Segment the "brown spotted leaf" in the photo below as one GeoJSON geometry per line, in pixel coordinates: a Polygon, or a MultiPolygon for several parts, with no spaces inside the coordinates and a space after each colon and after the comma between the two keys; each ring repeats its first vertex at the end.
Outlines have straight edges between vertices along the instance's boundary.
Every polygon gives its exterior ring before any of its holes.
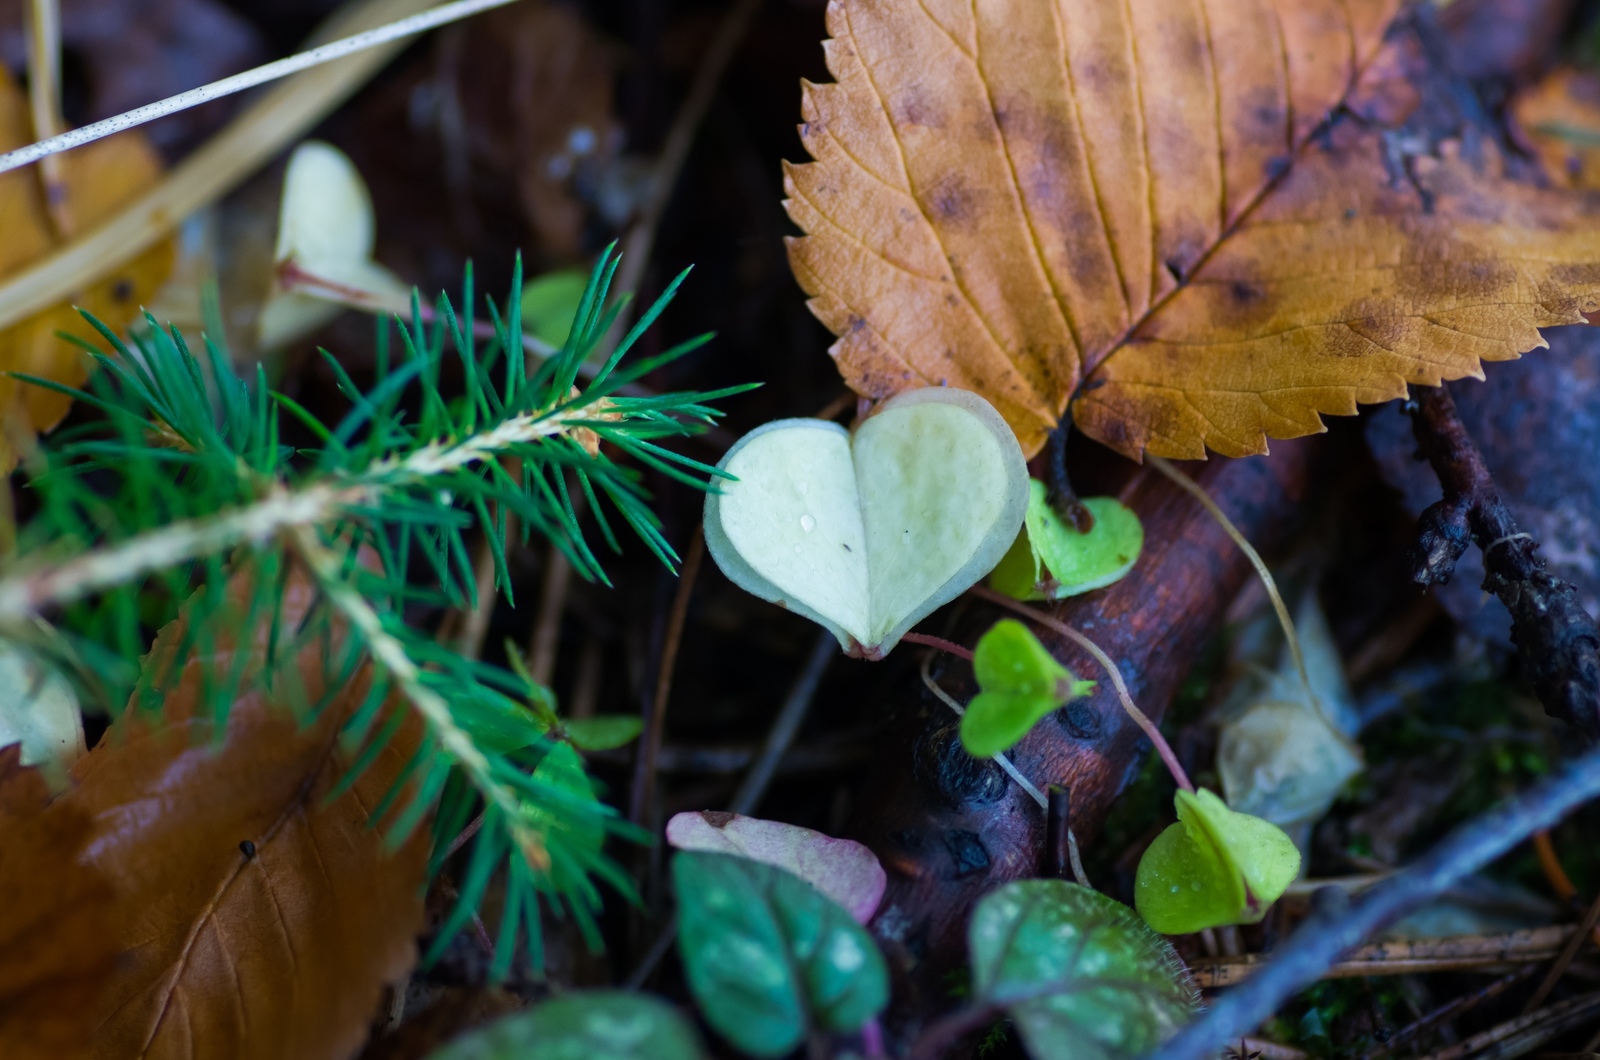
{"type": "MultiPolygon", "coordinates": [[[[311,724],[301,726],[289,708],[256,691],[237,699],[220,742],[200,696],[201,663],[191,659],[168,689],[160,721],[131,707],[72,772],[75,786],[51,807],[51,813],[89,815],[95,828],[85,861],[117,884],[114,936],[122,955],[110,986],[80,1016],[92,1031],[90,1056],[103,1059],[198,1060],[202,1058],[328,1060],[350,1056],[364,1040],[384,987],[411,968],[422,920],[428,846],[424,827],[397,851],[390,852],[371,815],[419,744],[420,728],[408,721],[351,789],[329,798],[351,763],[338,730],[371,686],[366,664],[311,724]]],[[[325,690],[321,650],[314,644],[298,660],[308,702],[316,702],[325,690]]],[[[312,598],[305,580],[291,580],[281,619],[292,630],[312,598]]],[[[182,617],[158,636],[150,666],[170,657],[184,630],[182,617]]],[[[227,667],[232,659],[234,637],[224,632],[205,665],[227,667]]],[[[245,647],[257,658],[266,648],[265,624],[245,647]]]]}
{"type": "MultiPolygon", "coordinates": [[[[89,311],[114,330],[121,333],[151,299],[172,268],[173,244],[165,240],[75,293],[70,303],[52,307],[0,331],[0,371],[31,374],[76,387],[87,379],[87,357],[57,335],[58,330],[90,339],[99,338],[77,310],[89,311]]],[[[140,133],[123,133],[61,155],[64,212],[80,232],[110,218],[124,205],[153,185],[162,172],[159,157],[140,133]]],[[[46,209],[45,193],[35,166],[0,174],[0,279],[21,270],[56,247],[64,235],[55,230],[46,209]]],[[[35,432],[52,429],[66,413],[70,402],[63,394],[0,377],[0,471],[15,466],[19,448],[30,444],[35,432]]],[[[7,72],[0,67],[0,152],[26,145],[33,139],[26,98],[7,72]]]]}
{"type": "Polygon", "coordinates": [[[804,86],[802,137],[815,162],[788,168],[788,210],[807,235],[790,241],[790,260],[815,312],[840,338],[832,350],[848,383],[875,399],[916,386],[948,384],[981,392],[1003,413],[1031,454],[1068,407],[1081,429],[1124,453],[1190,457],[1263,453],[1267,439],[1321,431],[1321,415],[1403,395],[1406,386],[1481,374],[1480,360],[1504,360],[1542,343],[1537,327],[1575,322],[1600,304],[1600,254],[1593,201],[1511,184],[1491,160],[1470,166],[1449,149],[1410,162],[1399,180],[1387,167],[1382,131],[1337,111],[1379,64],[1396,0],[832,0],[825,53],[836,84],[804,86]]]}
{"type": "Polygon", "coordinates": [[[108,914],[112,888],[95,867],[79,862],[91,834],[92,821],[80,810],[59,810],[46,814],[51,795],[41,771],[20,765],[20,743],[0,749],[0,1040],[6,1060],[72,1060],[80,1055],[89,1033],[82,1017],[110,976],[117,953],[108,914]]]}

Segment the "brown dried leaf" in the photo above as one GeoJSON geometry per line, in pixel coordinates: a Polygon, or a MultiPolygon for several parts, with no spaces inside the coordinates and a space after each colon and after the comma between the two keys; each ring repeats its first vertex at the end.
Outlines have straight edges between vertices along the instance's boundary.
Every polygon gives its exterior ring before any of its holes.
{"type": "Polygon", "coordinates": [[[82,810],[62,809],[45,814],[51,796],[40,770],[20,765],[20,743],[0,750],[0,1037],[7,1060],[63,1060],[80,1055],[89,1031],[82,1018],[110,975],[117,951],[107,918],[112,888],[94,867],[78,861],[90,837],[92,822],[82,810]]]}
{"type": "MultiPolygon", "coordinates": [[[[86,381],[88,362],[82,352],[57,336],[59,330],[93,340],[99,337],[77,312],[80,307],[120,333],[136,318],[141,305],[149,302],[172,268],[173,243],[166,239],[75,295],[69,304],[53,307],[0,331],[0,371],[33,374],[75,387],[86,381]]],[[[62,156],[66,210],[80,231],[105,220],[155,182],[162,168],[158,155],[138,133],[125,133],[84,146],[62,156]]],[[[49,219],[36,166],[0,175],[0,279],[23,269],[61,242],[49,219]]],[[[51,429],[65,416],[70,403],[66,396],[0,376],[0,470],[9,470],[17,460],[16,446],[29,444],[36,432],[51,429]]],[[[33,140],[25,95],[0,66],[0,152],[24,145],[33,140]]]]}
{"type": "MultiPolygon", "coordinates": [[[[351,763],[338,738],[340,726],[371,687],[366,664],[314,722],[302,728],[289,708],[256,691],[238,699],[219,745],[210,717],[198,713],[201,663],[190,660],[169,691],[160,723],[131,707],[72,772],[77,785],[51,807],[50,814],[90,814],[96,829],[85,861],[116,882],[115,934],[122,958],[108,989],[80,1015],[93,1032],[90,1056],[119,1060],[127,1057],[331,1060],[351,1055],[364,1039],[384,985],[405,974],[416,958],[415,939],[422,927],[428,844],[425,827],[392,853],[370,815],[417,747],[422,733],[413,715],[352,788],[330,801],[329,794],[351,763]]],[[[307,697],[314,703],[325,689],[320,650],[313,645],[299,660],[307,697]]],[[[305,579],[293,579],[283,607],[284,628],[293,629],[313,597],[305,579]]],[[[151,666],[170,657],[184,630],[182,617],[157,636],[151,666]]],[[[229,637],[223,633],[207,665],[226,667],[233,655],[229,637]]],[[[265,650],[265,623],[247,647],[256,657],[265,650]]]]}
{"type": "Polygon", "coordinates": [[[788,168],[788,210],[807,235],[790,242],[790,260],[815,312],[841,339],[832,349],[849,384],[870,398],[941,383],[980,391],[1005,415],[1031,454],[1067,407],[1084,431],[1124,453],[1191,457],[1263,453],[1266,439],[1321,431],[1321,416],[1402,395],[1407,384],[1481,375],[1480,359],[1505,360],[1542,343],[1537,327],[1577,322],[1600,303],[1593,202],[1511,184],[1490,161],[1473,167],[1449,149],[1416,161],[1397,179],[1386,167],[1382,131],[1333,114],[1375,62],[1397,0],[981,0],[832,0],[825,53],[837,84],[804,86],[802,138],[816,162],[788,168]]]}

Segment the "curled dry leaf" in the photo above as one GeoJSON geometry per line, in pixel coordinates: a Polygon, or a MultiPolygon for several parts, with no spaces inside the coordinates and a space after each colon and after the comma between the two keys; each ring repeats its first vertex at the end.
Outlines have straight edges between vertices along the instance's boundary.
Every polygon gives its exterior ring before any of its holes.
{"type": "Polygon", "coordinates": [[[806,881],[847,910],[859,923],[866,924],[878,908],[886,887],[886,875],[877,857],[866,846],[851,840],[834,838],[800,826],[717,811],[677,813],[667,824],[666,839],[676,849],[706,851],[736,855],[779,867],[806,881]]]}
{"type": "MultiPolygon", "coordinates": [[[[90,312],[117,332],[136,319],[140,306],[150,301],[172,266],[172,243],[165,240],[73,296],[71,304],[53,307],[0,331],[0,371],[31,374],[76,387],[86,380],[88,362],[82,352],[58,337],[57,330],[93,339],[98,337],[74,307],[90,312]]],[[[138,133],[123,133],[62,155],[66,211],[80,230],[105,220],[155,182],[162,168],[157,154],[138,133]]],[[[19,271],[54,248],[64,235],[54,230],[46,210],[42,186],[34,166],[0,175],[0,279],[19,271]]],[[[18,447],[30,444],[36,432],[51,429],[64,417],[71,402],[62,394],[0,376],[0,469],[10,470],[19,456],[18,447]]],[[[0,152],[22,146],[33,141],[25,96],[4,69],[0,67],[0,152]]]]}
{"type": "Polygon", "coordinates": [[[1415,158],[1397,178],[1386,164],[1383,129],[1344,114],[1366,73],[1397,65],[1377,61],[1399,0],[980,0],[976,3],[832,0],[825,53],[836,84],[804,86],[802,137],[815,163],[789,167],[787,209],[807,235],[790,242],[790,260],[816,314],[841,338],[832,350],[850,386],[870,398],[942,383],[983,393],[1004,415],[1031,455],[1067,408],[1083,431],[1129,456],[1264,453],[1267,440],[1321,431],[1321,414],[1353,414],[1361,403],[1403,396],[1407,386],[1482,374],[1480,360],[1507,360],[1542,343],[1538,327],[1576,322],[1600,305],[1592,201],[1505,180],[1491,151],[1474,166],[1446,143],[1436,157],[1415,158]]]}
{"type": "Polygon", "coordinates": [[[80,860],[93,830],[93,822],[81,808],[69,807],[46,809],[51,795],[40,771],[20,765],[20,744],[0,750],[0,1037],[7,1060],[65,1060],[79,1055],[89,1031],[82,1017],[110,975],[118,952],[109,920],[110,885],[95,867],[80,860]]]}
{"type": "MultiPolygon", "coordinates": [[[[415,937],[422,927],[428,846],[425,828],[392,853],[370,815],[417,748],[422,733],[411,717],[350,789],[329,798],[351,763],[339,740],[340,725],[363,699],[371,681],[365,664],[313,722],[302,726],[288,706],[255,690],[238,698],[220,740],[201,696],[201,663],[190,660],[170,687],[160,721],[130,707],[72,772],[76,785],[50,808],[52,818],[92,817],[95,829],[84,863],[117,883],[112,935],[121,954],[111,985],[78,1015],[92,1033],[90,1056],[114,1060],[135,1056],[164,1060],[212,1057],[315,1060],[348,1057],[364,1039],[383,986],[408,970],[416,958],[415,937]]],[[[320,645],[312,644],[298,660],[308,702],[318,702],[326,687],[320,645]]],[[[313,600],[310,584],[297,576],[288,582],[281,621],[292,630],[313,600]]],[[[184,617],[159,634],[150,658],[159,667],[184,636],[184,617]]],[[[234,638],[222,632],[207,666],[229,666],[234,638]]],[[[257,658],[266,650],[268,631],[263,623],[245,647],[257,658]]]]}

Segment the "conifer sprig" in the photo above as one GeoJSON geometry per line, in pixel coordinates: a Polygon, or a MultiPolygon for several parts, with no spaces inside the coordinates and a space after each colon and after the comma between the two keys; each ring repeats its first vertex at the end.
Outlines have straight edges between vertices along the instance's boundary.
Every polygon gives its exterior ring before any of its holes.
{"type": "Polygon", "coordinates": [[[494,315],[494,339],[474,341],[472,270],[467,271],[460,317],[444,295],[428,328],[416,303],[395,344],[380,326],[374,383],[361,390],[335,358],[322,351],[350,409],[331,425],[266,384],[260,368],[247,384],[221,345],[218,318],[208,322],[203,359],[149,316],[129,344],[90,318],[113,352],[86,347],[101,369],[87,391],[29,378],[104,413],[35,454],[28,470],[39,508],[0,570],[0,628],[57,650],[114,709],[129,686],[136,706],[159,710],[164,680],[190,660],[207,660],[217,632],[273,621],[265,665],[202,673],[206,705],[221,724],[246,679],[293,691],[294,663],[308,644],[322,643],[330,673],[350,674],[363,656],[374,664],[373,690],[342,731],[357,775],[395,733],[374,725],[383,703],[397,696],[423,720],[428,736],[379,810],[392,839],[401,841],[432,811],[437,848],[443,850],[478,809],[484,818],[440,945],[473,916],[495,869],[505,866],[507,891],[497,968],[503,972],[520,936],[538,953],[539,896],[572,914],[593,939],[598,876],[628,894],[628,881],[602,854],[604,834],[628,829],[598,797],[569,748],[559,750],[527,700],[552,694],[505,670],[459,655],[404,620],[407,604],[465,607],[477,604],[467,536],[483,533],[495,559],[498,589],[508,592],[508,525],[554,543],[584,578],[606,580],[579,523],[580,495],[611,549],[620,547],[612,522],[619,517],[664,563],[677,559],[651,510],[640,473],[613,460],[617,454],[704,489],[718,472],[658,443],[702,430],[718,415],[711,403],[745,388],[639,397],[621,393],[641,376],[701,346],[704,336],[624,367],[623,358],[677,292],[680,275],[580,387],[579,368],[594,361],[623,304],[605,297],[618,260],[609,249],[594,271],[562,351],[533,365],[524,357],[517,297],[494,315]],[[180,603],[188,612],[186,640],[161,672],[138,671],[150,627],[169,619],[180,603]],[[293,566],[309,572],[321,595],[295,629],[279,629],[282,590],[293,566]],[[224,589],[229,571],[247,561],[262,572],[244,604],[224,589]],[[281,440],[284,414],[318,442],[295,450],[281,440]],[[445,394],[439,380],[449,358],[460,362],[461,393],[445,394]]]}

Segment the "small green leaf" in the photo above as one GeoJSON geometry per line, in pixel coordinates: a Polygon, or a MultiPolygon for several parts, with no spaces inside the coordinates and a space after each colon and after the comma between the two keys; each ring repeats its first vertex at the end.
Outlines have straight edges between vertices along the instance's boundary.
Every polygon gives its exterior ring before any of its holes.
{"type": "Polygon", "coordinates": [[[1017,1025],[1032,1056],[1096,1060],[1117,1060],[1146,1053],[1171,1035],[1198,1010],[1198,994],[1176,951],[1126,906],[1088,888],[1054,878],[1014,881],[989,894],[976,906],[968,932],[974,996],[1004,1007],[1017,1025]]]}
{"type": "Polygon", "coordinates": [[[1179,791],[1175,799],[1179,821],[1163,831],[1143,854],[1137,871],[1136,906],[1151,927],[1166,934],[1185,934],[1217,926],[1258,922],[1299,873],[1300,855],[1292,840],[1278,827],[1262,819],[1230,810],[1216,794],[1204,789],[1194,793],[1179,791]]]}
{"type": "Polygon", "coordinates": [[[599,751],[621,747],[635,740],[642,732],[642,719],[633,715],[602,715],[580,719],[566,719],[561,722],[561,727],[572,744],[582,750],[599,751]]]}
{"type": "Polygon", "coordinates": [[[429,1060],[699,1060],[706,1055],[691,1025],[670,1006],[648,995],[615,991],[595,991],[569,994],[471,1032],[429,1055],[429,1060]]]}
{"type": "Polygon", "coordinates": [[[1085,534],[1064,523],[1048,503],[1046,486],[1037,480],[1031,480],[1029,501],[1023,529],[989,579],[992,588],[1018,599],[1061,599],[1111,585],[1129,573],[1143,549],[1143,527],[1137,515],[1113,497],[1087,497],[1079,501],[1095,519],[1092,528],[1085,534]]]}
{"type": "Polygon", "coordinates": [[[798,1047],[811,1027],[838,1032],[856,1031],[887,1004],[888,992],[886,967],[870,936],[847,912],[808,883],[781,869],[733,855],[683,850],[674,859],[673,871],[679,905],[679,946],[691,990],[708,1022],[739,1049],[757,1057],[778,1057],[798,1047]]]}
{"type": "Polygon", "coordinates": [[[979,639],[974,655],[974,672],[981,692],[969,703],[959,729],[963,746],[975,757],[989,757],[1003,752],[1019,741],[1039,720],[1070,700],[1093,690],[1095,682],[1077,680],[1069,670],[1060,664],[1022,623],[1008,618],[997,623],[979,639]]]}
{"type": "Polygon", "coordinates": [[[522,289],[520,310],[525,330],[547,344],[558,349],[565,345],[589,279],[588,270],[573,268],[546,273],[527,282],[522,289]]]}

